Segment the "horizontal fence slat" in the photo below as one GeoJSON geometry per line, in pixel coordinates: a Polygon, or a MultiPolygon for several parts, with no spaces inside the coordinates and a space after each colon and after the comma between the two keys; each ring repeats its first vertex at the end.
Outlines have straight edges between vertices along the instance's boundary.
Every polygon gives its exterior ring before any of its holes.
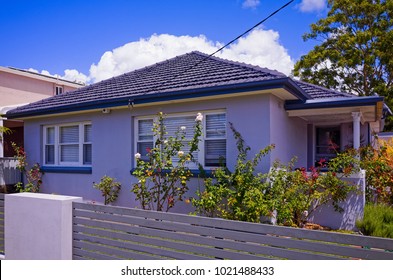
{"type": "Polygon", "coordinates": [[[77,248],[73,248],[73,259],[77,258],[78,259],[83,259],[90,260],[88,259],[99,260],[121,260],[121,258],[118,258],[108,255],[101,254],[96,252],[92,252],[84,250],[77,248]]]}
{"type": "Polygon", "coordinates": [[[78,203],[75,203],[83,209],[94,211],[105,211],[113,214],[130,215],[142,215],[147,218],[159,219],[176,222],[195,224],[220,228],[224,228],[239,231],[286,236],[297,238],[307,239],[344,244],[363,246],[393,250],[393,239],[373,237],[367,237],[348,234],[326,232],[286,227],[280,226],[280,227],[269,225],[219,219],[214,219],[203,217],[199,217],[181,214],[171,213],[168,216],[168,213],[119,207],[108,207],[112,209],[104,210],[109,206],[78,203]]]}
{"type": "MultiPolygon", "coordinates": [[[[305,252],[288,251],[288,250],[280,248],[267,247],[259,248],[255,247],[256,251],[254,252],[257,253],[281,258],[308,259],[338,259],[334,256],[329,256],[318,254],[312,254],[305,252]]],[[[142,226],[136,227],[134,231],[132,227],[125,226],[120,224],[113,224],[107,221],[103,221],[81,220],[88,225],[94,227],[98,227],[109,228],[113,230],[131,231],[137,234],[152,235],[157,235],[157,229],[151,228],[145,228],[142,226]]],[[[221,234],[222,238],[229,238],[235,240],[239,240],[244,241],[243,236],[250,236],[250,233],[242,233],[219,230],[214,231],[227,234],[221,234]]],[[[189,230],[189,233],[199,234],[203,235],[205,234],[209,235],[213,229],[195,226],[189,226],[194,229],[189,230]]],[[[170,238],[173,233],[172,231],[169,232],[166,230],[162,232],[168,233],[167,237],[170,238]]],[[[249,238],[245,241],[255,242],[253,238],[249,238]]],[[[80,218],[76,218],[76,222],[80,222],[80,218]]],[[[172,227],[168,225],[167,229],[172,229],[172,227]]],[[[154,222],[159,223],[159,220],[154,222]]]]}
{"type": "MultiPolygon", "coordinates": [[[[221,247],[239,251],[244,251],[244,247],[247,246],[243,241],[241,243],[228,240],[222,240],[196,235],[188,235],[179,233],[171,232],[168,233],[153,229],[148,229],[148,231],[140,234],[147,236],[164,239],[178,241],[186,242],[195,244],[199,244],[203,246],[221,247]]],[[[113,236],[127,240],[141,242],[147,242],[150,244],[159,244],[151,241],[146,239],[150,238],[137,235],[137,231],[134,229],[128,232],[132,234],[117,233],[113,236]]],[[[82,231],[88,233],[95,233],[99,235],[106,235],[106,231],[102,229],[95,229],[95,231],[88,228],[84,228],[80,226],[76,226],[76,231],[82,231]]],[[[226,257],[216,253],[214,257],[226,257]]],[[[258,251],[249,251],[252,253],[258,253],[258,251]]],[[[170,243],[166,243],[166,246],[170,246],[170,243]]],[[[162,245],[164,243],[158,243],[162,245]]]]}
{"type": "Polygon", "coordinates": [[[149,246],[162,246],[177,250],[187,250],[205,254],[220,258],[228,258],[241,259],[245,256],[266,258],[309,259],[326,259],[349,258],[374,259],[393,259],[393,253],[380,250],[362,248],[363,246],[389,249],[393,243],[391,239],[357,236],[353,235],[274,226],[192,216],[180,214],[166,213],[136,209],[79,203],[74,203],[74,223],[84,225],[84,226],[73,225],[75,229],[86,231],[88,235],[94,233],[105,234],[109,232],[109,236],[130,241],[145,243],[149,246]],[[111,233],[111,231],[123,231],[123,233],[111,233]],[[92,231],[89,227],[99,228],[92,231]],[[198,243],[204,247],[199,248],[198,243]],[[222,249],[217,252],[217,247],[222,249]],[[222,255],[217,255],[219,251],[222,255]]]}
{"type": "MultiPolygon", "coordinates": [[[[240,232],[235,232],[222,229],[217,229],[192,225],[177,224],[176,226],[171,225],[173,224],[168,224],[164,221],[155,221],[149,220],[131,219],[133,223],[138,223],[137,233],[149,235],[152,234],[151,230],[159,227],[168,231],[178,230],[178,231],[210,236],[221,238],[236,240],[239,240],[247,242],[258,243],[264,244],[269,243],[268,241],[269,237],[263,235],[257,234],[248,233],[240,232]]],[[[90,221],[89,224],[90,226],[111,227],[111,223],[107,221],[103,221],[96,223],[90,221]]],[[[310,255],[310,253],[299,253],[297,257],[303,256],[307,259],[314,258],[320,258],[316,255],[310,255]]],[[[119,224],[117,224],[115,229],[121,230],[119,229],[128,230],[124,228],[119,224]]],[[[280,248],[277,253],[279,257],[282,257],[283,255],[280,248]]],[[[317,243],[311,243],[314,249],[317,243]]],[[[276,243],[275,246],[282,246],[276,243]]],[[[274,249],[270,249],[270,251],[274,251],[274,249]]],[[[96,214],[91,216],[96,216],[97,212],[96,214]]],[[[116,219],[115,217],[112,218],[116,219]]]]}
{"type": "MultiPolygon", "coordinates": [[[[262,257],[248,254],[241,252],[237,252],[220,249],[215,248],[217,244],[210,244],[210,247],[206,247],[206,244],[197,243],[189,244],[185,243],[185,240],[178,240],[160,239],[149,237],[132,234],[116,233],[111,233],[111,238],[118,238],[124,240],[131,240],[140,244],[144,244],[163,247],[200,255],[196,258],[201,260],[201,256],[206,256],[206,259],[214,257],[214,258],[231,259],[267,259],[262,257]]],[[[107,232],[104,230],[89,231],[87,228],[83,231],[90,234],[94,233],[103,236],[107,236],[107,232]]],[[[148,248],[146,252],[150,251],[148,246],[148,248]]],[[[78,227],[78,231],[81,229],[78,227]]],[[[242,251],[240,248],[236,248],[242,251]]],[[[76,235],[77,238],[79,235],[76,235]]]]}
{"type": "Polygon", "coordinates": [[[137,259],[144,260],[151,259],[146,254],[146,256],[139,254],[137,254],[128,250],[121,249],[116,247],[110,247],[97,243],[93,243],[82,241],[76,240],[75,239],[73,243],[74,248],[83,249],[81,250],[88,251],[98,253],[104,255],[108,255],[114,258],[121,259],[137,259]]]}

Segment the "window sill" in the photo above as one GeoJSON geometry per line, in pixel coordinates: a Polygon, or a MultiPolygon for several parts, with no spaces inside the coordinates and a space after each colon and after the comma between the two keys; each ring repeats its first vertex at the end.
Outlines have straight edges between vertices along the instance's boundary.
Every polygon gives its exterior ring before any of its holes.
{"type": "Polygon", "coordinates": [[[92,174],[92,167],[83,167],[75,166],[77,167],[61,166],[43,166],[39,169],[44,173],[65,173],[88,174],[92,174]]]}
{"type": "MultiPolygon", "coordinates": [[[[203,178],[206,177],[208,178],[213,176],[213,170],[209,169],[205,169],[201,172],[200,170],[196,169],[191,169],[192,177],[196,178],[201,177],[203,178]],[[201,174],[202,173],[204,174],[201,174]]],[[[130,170],[131,176],[136,169],[136,168],[134,168],[130,170]]],[[[169,173],[169,170],[163,170],[162,173],[169,173]]]]}

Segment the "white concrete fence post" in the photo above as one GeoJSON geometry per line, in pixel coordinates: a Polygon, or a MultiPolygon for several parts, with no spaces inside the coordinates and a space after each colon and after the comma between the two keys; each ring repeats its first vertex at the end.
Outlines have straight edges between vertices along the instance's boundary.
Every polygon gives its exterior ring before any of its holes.
{"type": "Polygon", "coordinates": [[[5,259],[12,260],[72,260],[72,201],[82,202],[82,198],[78,197],[31,193],[19,193],[17,194],[10,194],[5,196],[5,259]]]}

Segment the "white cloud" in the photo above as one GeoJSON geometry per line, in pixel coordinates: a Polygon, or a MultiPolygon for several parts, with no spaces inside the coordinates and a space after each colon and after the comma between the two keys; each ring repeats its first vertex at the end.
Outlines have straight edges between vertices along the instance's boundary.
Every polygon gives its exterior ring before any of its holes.
{"type": "Polygon", "coordinates": [[[236,43],[225,49],[222,52],[219,56],[228,59],[247,63],[264,67],[282,72],[287,75],[289,75],[294,65],[294,62],[289,55],[287,51],[279,42],[279,36],[278,32],[271,30],[264,30],[258,29],[251,32],[248,36],[239,39],[236,43]]]}
{"type": "Polygon", "coordinates": [[[327,6],[326,0],[302,0],[299,6],[300,11],[305,12],[316,12],[324,10],[327,6]]]}
{"type": "MultiPolygon", "coordinates": [[[[131,42],[112,50],[105,52],[97,63],[92,64],[90,68],[89,76],[74,69],[69,69],[65,70],[63,75],[53,75],[44,69],[40,74],[61,78],[66,80],[86,83],[93,83],[137,69],[196,50],[210,55],[225,44],[208,40],[204,35],[194,36],[177,36],[166,34],[155,34],[147,38],[143,38],[137,41],[131,42]]],[[[294,66],[294,62],[289,55],[287,51],[279,42],[279,33],[272,30],[255,29],[247,35],[243,37],[220,52],[216,56],[227,59],[246,63],[280,71],[287,75],[289,75],[294,66]]],[[[28,70],[39,73],[40,72],[32,68],[28,70]]]]}
{"type": "Polygon", "coordinates": [[[82,83],[87,84],[90,80],[90,78],[84,74],[74,69],[67,69],[64,71],[64,75],[55,74],[51,74],[48,70],[43,70],[40,72],[37,70],[32,68],[26,69],[31,72],[40,74],[51,77],[63,79],[68,81],[82,83]]]}
{"type": "Polygon", "coordinates": [[[66,73],[62,76],[60,78],[70,81],[75,82],[87,84],[90,80],[86,75],[74,69],[67,69],[63,72],[66,73]]]}
{"type": "MultiPolygon", "coordinates": [[[[90,68],[90,80],[95,82],[115,76],[137,69],[189,52],[196,50],[209,54],[211,54],[223,45],[223,43],[209,41],[206,37],[202,35],[194,37],[188,36],[177,36],[165,34],[157,35],[155,34],[148,38],[126,44],[111,51],[105,52],[97,64],[93,64],[90,68]]],[[[265,30],[257,29],[247,35],[220,52],[217,56],[228,59],[247,63],[280,71],[288,75],[292,70],[294,63],[287,51],[279,42],[279,33],[272,30],[265,30]]]]}
{"type": "Polygon", "coordinates": [[[188,36],[177,36],[166,34],[159,35],[155,34],[150,37],[150,38],[128,43],[111,51],[105,52],[98,63],[90,66],[90,76],[95,82],[150,65],[163,60],[179,55],[196,50],[208,53],[213,53],[221,44],[208,41],[206,37],[202,35],[194,37],[188,36]]]}
{"type": "Polygon", "coordinates": [[[243,8],[250,8],[254,9],[260,4],[260,0],[245,0],[242,5],[243,8]]]}

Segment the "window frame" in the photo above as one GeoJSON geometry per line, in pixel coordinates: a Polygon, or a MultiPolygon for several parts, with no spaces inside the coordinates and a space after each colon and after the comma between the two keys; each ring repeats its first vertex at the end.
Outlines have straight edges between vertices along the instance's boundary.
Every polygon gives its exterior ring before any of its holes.
{"type": "MultiPolygon", "coordinates": [[[[201,140],[198,146],[199,150],[198,152],[197,162],[202,164],[204,169],[213,169],[219,166],[206,166],[205,157],[205,151],[206,141],[213,140],[225,140],[225,157],[227,160],[227,134],[228,136],[227,128],[228,130],[227,121],[227,114],[226,110],[210,110],[208,111],[188,112],[184,113],[170,113],[166,114],[166,118],[179,117],[191,117],[189,116],[197,117],[198,112],[202,113],[203,117],[203,130],[201,140]],[[208,115],[216,115],[219,114],[225,114],[225,136],[218,138],[208,138],[206,134],[206,120],[208,115]]],[[[140,116],[134,117],[134,142],[133,146],[135,153],[141,153],[141,151],[138,151],[138,143],[143,142],[152,142],[154,146],[156,140],[153,135],[152,141],[143,140],[139,140],[139,120],[152,120],[154,124],[157,120],[157,115],[148,115],[146,116],[140,116]]],[[[199,166],[193,165],[189,167],[192,170],[197,170],[199,166]]],[[[135,158],[133,161],[135,167],[137,164],[135,158]]]]}
{"type": "Polygon", "coordinates": [[[85,141],[85,127],[88,125],[92,126],[91,122],[85,121],[87,122],[77,122],[60,124],[44,125],[43,127],[42,156],[42,166],[47,167],[92,167],[92,162],[84,165],[84,145],[92,145],[92,141],[88,142],[85,141]],[[78,143],[61,143],[60,138],[61,128],[66,127],[71,127],[73,126],[78,126],[78,143]],[[61,161],[61,147],[67,145],[78,145],[78,161],[61,161]],[[50,145],[54,146],[54,156],[53,154],[54,162],[52,163],[47,163],[47,151],[46,147],[50,145]],[[54,131],[54,144],[47,143],[48,138],[48,129],[53,127],[54,131]]]}
{"type": "Polygon", "coordinates": [[[64,93],[64,87],[60,85],[55,85],[54,94],[56,96],[61,94],[64,93]]]}

